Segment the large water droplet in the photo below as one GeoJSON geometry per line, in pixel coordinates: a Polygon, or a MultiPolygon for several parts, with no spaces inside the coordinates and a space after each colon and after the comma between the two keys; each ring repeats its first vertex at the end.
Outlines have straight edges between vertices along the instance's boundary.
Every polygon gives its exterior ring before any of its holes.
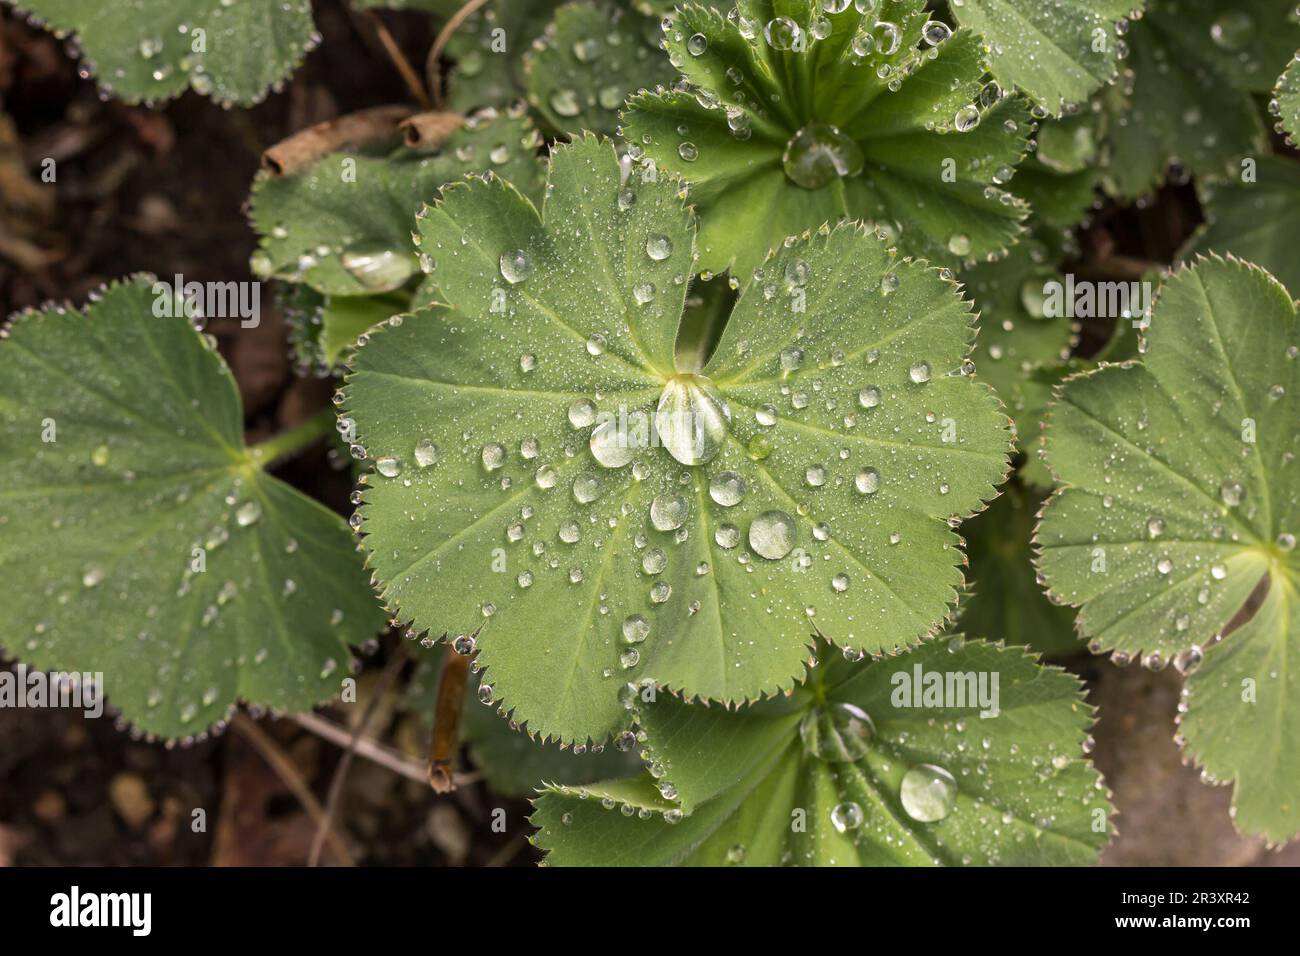
{"type": "Polygon", "coordinates": [[[416,270],[416,260],[411,254],[374,243],[363,243],[350,248],[340,254],[339,261],[343,269],[369,291],[374,292],[391,291],[401,287],[416,270]]]}
{"type": "Polygon", "coordinates": [[[590,450],[598,463],[607,468],[617,468],[627,465],[634,458],[635,450],[627,440],[627,433],[619,429],[617,420],[610,419],[603,422],[593,429],[589,441],[590,450]]]}
{"type": "Polygon", "coordinates": [[[857,706],[846,702],[829,702],[813,708],[801,720],[799,731],[802,744],[806,753],[824,761],[832,763],[854,762],[865,756],[875,735],[875,726],[868,714],[857,706]]]}
{"type": "Polygon", "coordinates": [[[836,805],[831,812],[831,821],[836,830],[841,833],[856,829],[862,824],[864,816],[862,809],[856,802],[848,801],[836,805]]]}
{"type": "Polygon", "coordinates": [[[709,380],[697,374],[675,375],[666,383],[656,410],[655,427],[660,441],[673,458],[684,465],[698,465],[715,457],[726,440],[730,409],[709,380]]]}
{"type": "Polygon", "coordinates": [[[771,510],[761,514],[751,523],[749,531],[749,542],[752,549],[762,557],[772,560],[779,560],[788,555],[793,548],[797,537],[797,529],[794,519],[787,513],[777,510],[771,510]]]}
{"type": "Polygon", "coordinates": [[[505,253],[500,256],[499,265],[502,277],[512,284],[520,283],[527,279],[534,272],[534,265],[530,256],[523,250],[516,250],[505,253]]]}
{"type": "Polygon", "coordinates": [[[840,178],[854,176],[861,172],[865,161],[862,150],[854,140],[830,124],[813,122],[801,129],[787,142],[783,156],[784,170],[791,181],[804,189],[818,189],[840,178]]]}
{"type": "Polygon", "coordinates": [[[655,496],[652,500],[649,511],[652,525],[659,531],[675,531],[683,525],[689,514],[689,505],[685,497],[662,494],[655,496]]]}
{"type": "Polygon", "coordinates": [[[951,774],[942,768],[927,763],[912,768],[903,776],[900,792],[900,799],[904,809],[911,818],[920,822],[935,822],[945,819],[956,805],[957,785],[951,774]]]}
{"type": "Polygon", "coordinates": [[[740,503],[746,491],[746,483],[744,478],[735,471],[723,471],[711,477],[709,487],[709,493],[712,500],[723,507],[732,507],[740,503]]]}

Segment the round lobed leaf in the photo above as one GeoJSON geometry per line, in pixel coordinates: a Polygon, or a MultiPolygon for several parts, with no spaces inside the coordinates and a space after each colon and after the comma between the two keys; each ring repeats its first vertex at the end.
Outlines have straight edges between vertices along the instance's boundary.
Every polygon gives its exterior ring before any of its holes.
{"type": "Polygon", "coordinates": [[[1049,596],[1080,607],[1078,626],[1093,648],[1162,668],[1172,659],[1189,677],[1183,731],[1191,752],[1215,779],[1237,781],[1234,806],[1238,826],[1280,842],[1300,831],[1299,767],[1292,751],[1278,744],[1300,732],[1300,673],[1288,664],[1300,651],[1295,615],[1298,560],[1293,546],[1300,521],[1300,478],[1297,473],[1300,331],[1292,298],[1269,274],[1238,260],[1211,257],[1171,276],[1157,298],[1142,361],[1107,367],[1067,380],[1048,416],[1045,457],[1063,486],[1046,505],[1036,539],[1049,596]],[[1262,607],[1255,611],[1258,588],[1268,588],[1262,607]]]}
{"type": "Polygon", "coordinates": [[[600,740],[629,721],[619,690],[648,680],[704,700],[743,701],[790,687],[802,668],[809,624],[839,644],[882,652],[917,642],[941,629],[961,584],[959,542],[947,524],[982,507],[1007,472],[1008,423],[992,390],[966,375],[972,337],[970,312],[950,275],[894,256],[862,230],[844,227],[784,247],[741,292],[714,352],[703,366],[675,354],[688,278],[695,270],[693,220],[671,183],[630,178],[610,145],[588,138],[555,150],[542,214],[507,183],[475,181],[448,188],[420,223],[443,308],[422,311],[372,333],[346,383],[346,409],[378,471],[360,509],[369,559],[387,600],[417,630],[473,636],[496,696],[531,733],[571,741],[600,740]]]}
{"type": "Polygon", "coordinates": [[[6,609],[6,646],[23,660],[44,669],[103,673],[103,692],[126,719],[145,732],[168,738],[193,737],[227,716],[237,699],[285,709],[306,709],[337,693],[350,659],[347,646],[368,641],[384,622],[366,582],[348,529],[339,517],[261,470],[256,453],[243,447],[242,413],[234,381],[220,357],[184,317],[154,317],[158,297],[147,279],[110,287],[84,314],[60,307],[16,317],[0,347],[0,374],[9,389],[0,406],[0,598],[6,609]]]}

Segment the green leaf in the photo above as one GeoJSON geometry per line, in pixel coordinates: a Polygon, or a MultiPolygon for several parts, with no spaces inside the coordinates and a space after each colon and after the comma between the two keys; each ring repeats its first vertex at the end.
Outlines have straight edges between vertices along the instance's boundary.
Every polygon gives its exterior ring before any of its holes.
{"type": "Polygon", "coordinates": [[[1296,468],[1300,336],[1293,299],[1279,283],[1256,267],[1213,257],[1175,274],[1159,293],[1142,361],[1106,367],[1066,382],[1046,428],[1046,457],[1064,487],[1047,505],[1037,537],[1041,567],[1052,597],[1080,607],[1079,628],[1095,647],[1162,666],[1172,658],[1186,671],[1205,659],[1188,680],[1183,730],[1190,752],[1214,778],[1237,781],[1234,803],[1237,825],[1280,842],[1300,830],[1300,767],[1293,749],[1279,745],[1300,732],[1300,672],[1291,663],[1300,651],[1295,615],[1298,561],[1292,546],[1300,520],[1300,480],[1296,468]],[[1262,581],[1269,585],[1268,598],[1248,623],[1214,643],[1262,581]]]}
{"type": "Polygon", "coordinates": [[[1044,121],[1037,129],[1035,136],[1038,148],[1017,170],[1013,185],[1018,195],[1029,201],[1037,221],[1064,232],[1072,229],[1083,219],[1094,202],[1096,188],[1100,180],[1099,163],[1102,119],[1099,101],[1094,101],[1098,110],[1088,109],[1062,119],[1044,121]]]}
{"type": "Polygon", "coordinates": [[[618,127],[618,114],[628,94],[656,84],[670,82],[676,74],[667,57],[659,50],[659,24],[634,12],[584,3],[570,3],[560,8],[542,38],[525,53],[524,61],[528,102],[553,129],[569,134],[583,130],[612,135],[618,127]]]}
{"type": "Polygon", "coordinates": [[[1048,316],[1046,285],[1063,281],[1044,243],[1028,239],[1000,261],[977,265],[961,276],[980,314],[975,357],[977,373],[994,387],[1015,421],[1019,448],[1027,457],[1032,480],[1039,484],[1050,484],[1050,478],[1037,460],[1040,424],[1051,391],[1040,386],[1034,376],[1037,371],[1059,365],[1065,360],[1076,339],[1074,324],[1068,318],[1048,316]]]}
{"type": "Polygon", "coordinates": [[[411,238],[416,214],[422,203],[433,200],[443,184],[477,172],[508,178],[527,196],[538,198],[543,170],[536,156],[537,134],[525,117],[490,115],[471,120],[451,136],[438,155],[425,155],[403,147],[388,157],[339,152],[326,157],[299,174],[275,177],[261,171],[253,184],[251,219],[261,238],[254,260],[254,272],[303,283],[330,296],[376,295],[404,287],[422,268],[411,238]]]}
{"type": "Polygon", "coordinates": [[[477,181],[449,188],[420,222],[443,308],[424,311],[372,334],[353,364],[345,404],[372,459],[400,461],[400,478],[376,478],[362,509],[369,558],[389,603],[420,631],[479,635],[480,661],[513,718],[541,737],[596,742],[627,724],[619,688],[649,680],[704,700],[740,701],[790,687],[803,666],[809,622],[837,643],[880,652],[913,643],[940,630],[961,583],[957,540],[944,519],[970,513],[991,497],[1007,469],[1008,423],[990,389],[961,373],[971,347],[970,314],[950,278],[915,262],[899,262],[863,230],[843,227],[784,248],[741,293],[713,355],[703,367],[674,355],[685,298],[695,266],[693,220],[672,183],[625,181],[613,147],[588,137],[553,152],[544,216],[508,184],[477,181]]]}
{"type": "Polygon", "coordinates": [[[1276,128],[1278,132],[1286,135],[1289,144],[1294,145],[1300,126],[1300,54],[1296,55],[1280,77],[1274,90],[1270,108],[1277,120],[1276,128]]]}
{"type": "Polygon", "coordinates": [[[673,90],[634,96],[625,115],[625,136],[656,169],[669,169],[691,182],[691,198],[702,216],[700,267],[745,278],[784,238],[846,218],[873,222],[907,254],[950,263],[987,258],[1017,241],[1028,207],[1001,188],[1025,153],[1031,123],[1022,105],[985,84],[984,52],[976,35],[963,29],[932,47],[923,37],[926,15],[920,0],[887,0],[869,17],[850,4],[842,13],[821,16],[820,5],[742,0],[736,22],[699,6],[685,5],[675,12],[664,39],[670,56],[694,91],[673,90]],[[765,23],[778,24],[777,39],[795,23],[804,51],[775,49],[765,38],[765,23]],[[814,9],[825,38],[810,40],[814,9]]]}
{"type": "Polygon", "coordinates": [[[1300,164],[1291,159],[1274,156],[1261,156],[1253,170],[1253,181],[1244,181],[1239,177],[1222,182],[1201,185],[1199,191],[1207,222],[1188,242],[1178,255],[1183,259],[1189,259],[1200,253],[1215,252],[1234,255],[1257,264],[1275,276],[1287,287],[1300,289],[1300,263],[1295,254],[1300,237],[1300,164]]]}
{"type": "Polygon", "coordinates": [[[833,652],[790,697],[737,711],[686,705],[666,695],[639,709],[652,776],[580,788],[552,787],[538,799],[532,821],[549,865],[1079,865],[1093,862],[1108,839],[1110,809],[1100,777],[1081,754],[1092,715],[1076,678],[1015,649],[955,638],[863,664],[850,664],[833,652]],[[997,678],[999,713],[984,719],[972,696],[935,701],[929,706],[901,697],[917,670],[954,686],[967,673],[988,690],[997,678]]]}
{"type": "Polygon", "coordinates": [[[959,623],[962,632],[976,637],[997,635],[1011,644],[1024,645],[1044,655],[1067,654],[1083,651],[1083,645],[1074,631],[1074,611],[1048,601],[1037,581],[1030,547],[1038,512],[1045,498],[1041,493],[1012,482],[987,510],[965,521],[961,527],[970,561],[971,594],[961,603],[959,623]]]}
{"type": "Polygon", "coordinates": [[[237,4],[217,0],[138,0],[128,5],[107,5],[100,0],[5,0],[34,21],[61,36],[74,32],[87,69],[96,76],[101,90],[128,102],[153,104],[192,89],[226,105],[259,103],[270,89],[276,89],[317,43],[309,0],[241,0],[237,4]]]}
{"type": "MultiPolygon", "coordinates": [[[[479,701],[479,675],[471,675],[462,710],[461,737],[476,767],[481,769],[491,788],[499,794],[520,797],[534,795],[544,783],[579,785],[634,772],[640,766],[634,754],[610,746],[598,751],[593,748],[579,752],[534,739],[498,715],[493,707],[479,701]]],[[[418,714],[426,728],[432,725],[441,663],[444,653],[449,653],[445,645],[440,645],[422,655],[403,702],[403,708],[418,714]]]]}
{"type": "Polygon", "coordinates": [[[1110,114],[1106,178],[1110,191],[1121,198],[1133,198],[1153,190],[1162,181],[1167,166],[1175,161],[1197,176],[1220,178],[1237,174],[1241,157],[1266,151],[1266,132],[1250,94],[1267,89],[1300,44],[1300,35],[1291,0],[1246,0],[1225,12],[1219,4],[1189,0],[1150,0],[1146,17],[1134,23],[1129,35],[1131,76],[1107,92],[1105,98],[1110,114]]]}
{"type": "Polygon", "coordinates": [[[0,409],[0,595],[6,610],[6,646],[36,668],[101,672],[108,700],[136,727],[162,737],[193,737],[227,716],[237,699],[292,710],[308,708],[336,693],[350,661],[347,645],[364,643],[383,625],[383,617],[366,583],[352,537],[342,519],[261,470],[257,450],[242,445],[242,413],[234,381],[217,353],[184,317],[155,318],[157,297],[146,279],[110,288],[84,314],[59,307],[17,316],[0,348],[0,376],[8,385],[0,409]]]}
{"type": "Polygon", "coordinates": [[[1126,17],[1135,6],[1135,0],[1062,0],[1048,5],[1038,0],[969,0],[951,5],[956,21],[982,35],[992,45],[991,70],[1000,83],[1017,87],[1050,112],[1059,116],[1068,105],[1080,103],[1116,76],[1120,37],[1128,30],[1126,17]]]}
{"type": "Polygon", "coordinates": [[[541,36],[564,0],[492,0],[484,8],[467,19],[449,41],[445,53],[455,64],[449,76],[448,106],[455,111],[465,113],[477,108],[505,106],[525,98],[526,80],[524,69],[524,55],[533,41],[541,36]]]}

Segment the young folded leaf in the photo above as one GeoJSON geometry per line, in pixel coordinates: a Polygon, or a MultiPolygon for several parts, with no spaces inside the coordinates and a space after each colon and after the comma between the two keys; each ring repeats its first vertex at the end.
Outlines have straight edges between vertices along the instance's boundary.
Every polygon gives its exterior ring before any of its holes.
{"type": "Polygon", "coordinates": [[[580,787],[550,786],[535,803],[536,840],[550,865],[1081,865],[1094,862],[1110,836],[1110,806],[1100,776],[1084,758],[1093,710],[1083,700],[1078,679],[1017,649],[954,637],[863,664],[850,663],[832,649],[790,696],[734,711],[685,705],[665,694],[637,709],[650,773],[636,779],[580,787]]]}
{"type": "Polygon", "coordinates": [[[96,77],[101,91],[129,102],[153,104],[192,89],[225,105],[254,105],[279,86],[321,39],[315,34],[310,0],[138,0],[132,3],[107,5],[101,0],[5,0],[34,22],[62,35],[73,32],[87,71],[96,77]]]}
{"type": "Polygon", "coordinates": [[[678,341],[700,341],[681,321],[688,279],[696,271],[694,221],[672,182],[631,179],[611,146],[590,137],[554,151],[542,213],[507,183],[479,181],[448,187],[420,224],[443,308],[428,309],[372,333],[347,380],[345,407],[378,474],[363,496],[362,531],[387,602],[418,630],[478,637],[481,663],[501,705],[533,733],[566,741],[602,740],[630,720],[620,696],[648,680],[704,700],[743,701],[791,687],[803,667],[810,624],[838,644],[883,652],[920,641],[941,629],[961,582],[957,538],[947,523],[981,508],[1008,471],[1009,423],[991,389],[968,376],[972,317],[950,274],[896,257],[863,229],[845,226],[784,247],[741,292],[712,355],[677,354],[678,341]]]}
{"type": "Polygon", "coordinates": [[[1145,0],[1059,0],[1050,4],[1037,0],[965,0],[951,5],[956,22],[981,34],[992,46],[991,67],[994,76],[1005,85],[1018,87],[1041,106],[1057,116],[1072,104],[1078,104],[1117,75],[1117,63],[1125,47],[1121,38],[1127,31],[1127,16],[1145,0]]]}
{"type": "Polygon", "coordinates": [[[1036,537],[1043,574],[1051,597],[1080,607],[1078,626],[1094,647],[1159,668],[1173,660],[1187,678],[1181,734],[1194,758],[1218,781],[1235,781],[1234,810],[1238,826],[1280,842],[1300,832],[1300,758],[1286,745],[1300,730],[1300,603],[1300,562],[1294,549],[1300,526],[1300,474],[1294,459],[1300,448],[1300,329],[1291,295],[1267,273],[1234,259],[1211,257],[1172,275],[1158,297],[1141,361],[1106,367],[1067,380],[1048,414],[1045,457],[1064,487],[1047,503],[1036,537]]]}
{"type": "Polygon", "coordinates": [[[350,659],[348,646],[366,642],[384,625],[343,519],[262,471],[261,456],[244,446],[242,412],[234,381],[219,355],[185,317],[155,317],[159,295],[148,280],[139,279],[107,289],[83,314],[59,306],[17,316],[0,346],[0,376],[11,390],[0,406],[0,596],[8,626],[3,640],[10,651],[37,668],[103,673],[102,691],[127,720],[146,733],[168,738],[193,737],[226,717],[237,699],[290,710],[308,708],[337,693],[350,659]]]}
{"type": "Polygon", "coordinates": [[[1025,107],[987,82],[986,48],[974,33],[928,20],[922,0],[881,0],[868,15],[865,4],[739,0],[734,18],[697,5],[685,4],[665,20],[665,46],[688,87],[632,97],[625,118],[624,135],[652,164],[641,175],[668,168],[692,183],[691,196],[702,217],[700,267],[745,278],[782,239],[844,218],[873,221],[906,253],[954,263],[997,255],[1017,240],[1029,207],[1002,188],[1025,153],[1031,125],[1025,107]]]}

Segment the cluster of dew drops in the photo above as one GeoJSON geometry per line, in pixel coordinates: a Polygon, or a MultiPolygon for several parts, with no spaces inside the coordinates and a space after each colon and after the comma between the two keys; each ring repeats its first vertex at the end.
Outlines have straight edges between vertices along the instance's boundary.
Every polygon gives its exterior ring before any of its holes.
{"type": "MultiPolygon", "coordinates": [[[[848,782],[842,773],[867,758],[877,738],[875,723],[863,708],[846,701],[827,701],[811,706],[799,722],[798,733],[803,756],[826,764],[841,790],[848,782]]],[[[983,784],[970,801],[970,810],[979,817],[975,830],[988,835],[990,841],[983,849],[991,864],[997,860],[1001,829],[1016,824],[1018,814],[991,796],[992,782],[986,756],[997,746],[990,736],[977,735],[966,719],[945,720],[939,728],[935,717],[928,720],[928,726],[941,731],[960,754],[976,753],[974,761],[963,761],[961,776],[974,774],[983,784]]],[[[954,773],[937,762],[916,762],[903,773],[895,795],[899,805],[913,825],[938,825],[958,811],[960,786],[954,773]]],[[[895,844],[901,840],[892,820],[881,819],[872,824],[862,805],[850,797],[834,804],[827,813],[827,822],[838,833],[858,843],[869,838],[895,844]]],[[[1054,777],[1070,768],[1076,760],[1064,752],[1023,753],[1019,743],[1008,744],[1008,755],[1031,766],[1037,779],[1050,786],[1054,777]]],[[[665,802],[678,798],[677,788],[668,778],[669,770],[653,749],[647,747],[639,753],[665,802]]],[[[1024,820],[1027,825],[1015,828],[1013,839],[1017,842],[1052,829],[1058,818],[1053,811],[1041,811],[1024,820]]],[[[649,821],[657,812],[603,795],[599,801],[605,810],[619,809],[622,815],[649,821]]],[[[644,730],[627,730],[616,739],[617,748],[626,752],[649,739],[644,730]]],[[[726,852],[726,862],[737,866],[747,861],[748,847],[736,842],[726,852]]],[[[685,818],[682,809],[674,807],[658,812],[666,823],[677,824],[685,818]]],[[[583,801],[593,796],[586,787],[563,788],[583,801]]],[[[1091,736],[1084,738],[1081,749],[1083,756],[1092,752],[1096,744],[1091,736]]],[[[576,822],[572,811],[560,815],[560,823],[567,827],[576,822]]],[[[906,749],[911,732],[900,731],[896,742],[906,749]]],[[[949,652],[956,653],[962,645],[960,638],[949,641],[949,652]]],[[[1083,795],[1084,806],[1098,805],[1092,795],[1083,795]]],[[[1058,784],[1055,795],[1062,800],[1068,791],[1058,784]]],[[[795,862],[788,847],[781,863],[795,862]]],[[[1105,789],[1099,776],[1093,784],[1097,792],[1105,789]]],[[[859,661],[862,656],[846,651],[846,658],[859,661]]],[[[964,864],[972,863],[969,855],[961,857],[964,864]]],[[[888,774],[888,761],[879,769],[888,774]]],[[[937,830],[934,837],[943,845],[937,830]]]]}

